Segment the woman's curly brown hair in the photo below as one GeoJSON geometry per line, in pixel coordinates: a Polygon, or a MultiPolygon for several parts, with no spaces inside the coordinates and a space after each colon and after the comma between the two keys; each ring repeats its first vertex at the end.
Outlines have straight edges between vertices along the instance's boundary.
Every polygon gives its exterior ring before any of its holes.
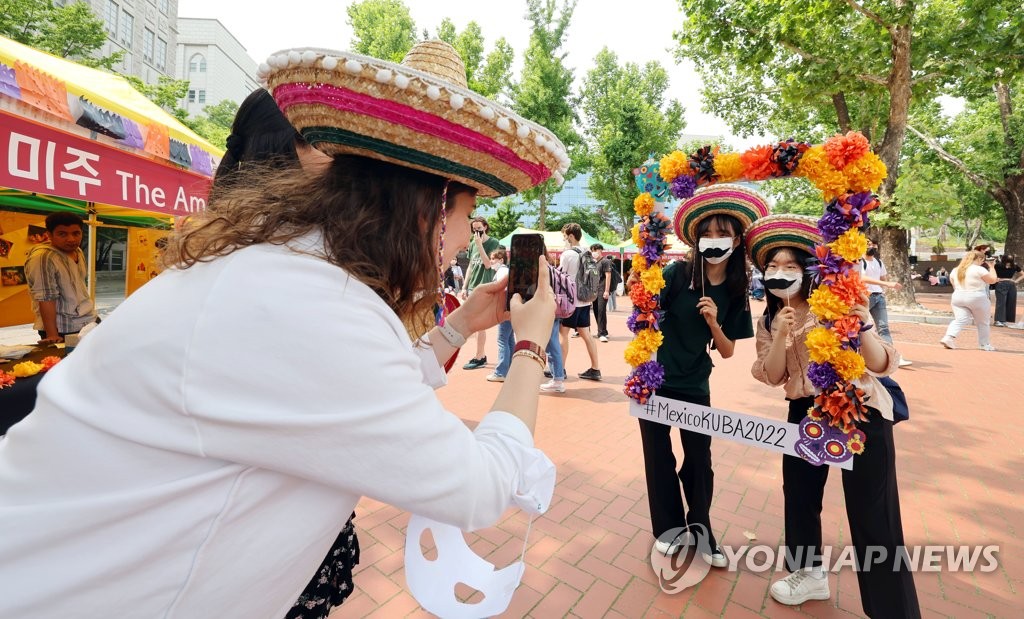
{"type": "MultiPolygon", "coordinates": [[[[439,281],[437,247],[440,202],[445,180],[435,175],[359,156],[337,156],[327,169],[313,172],[266,163],[247,165],[211,191],[208,208],[203,214],[189,219],[169,241],[164,258],[168,266],[183,269],[227,255],[242,248],[263,243],[282,245],[313,231],[323,232],[325,258],[371,288],[417,334],[430,329],[439,281]]],[[[452,181],[448,188],[446,211],[450,213],[458,193],[475,193],[475,189],[452,181]]]]}

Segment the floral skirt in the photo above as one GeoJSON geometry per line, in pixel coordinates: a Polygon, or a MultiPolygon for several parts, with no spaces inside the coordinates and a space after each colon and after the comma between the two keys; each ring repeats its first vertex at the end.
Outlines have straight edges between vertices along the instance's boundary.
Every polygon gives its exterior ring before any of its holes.
{"type": "Polygon", "coordinates": [[[359,545],[353,523],[353,513],[329,551],[312,579],[287,614],[285,619],[326,619],[333,607],[341,605],[353,590],[353,568],[359,563],[359,545]]]}

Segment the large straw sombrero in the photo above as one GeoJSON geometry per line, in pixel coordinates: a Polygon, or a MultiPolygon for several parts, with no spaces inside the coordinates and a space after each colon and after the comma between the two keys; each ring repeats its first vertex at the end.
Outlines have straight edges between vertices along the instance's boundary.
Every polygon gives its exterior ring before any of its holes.
{"type": "Polygon", "coordinates": [[[676,209],[673,222],[676,235],[693,247],[697,246],[697,228],[700,221],[711,215],[719,214],[730,215],[739,220],[744,231],[756,220],[769,214],[769,207],[764,197],[754,190],[731,184],[717,184],[699,189],[676,209]]]}
{"type": "Polygon", "coordinates": [[[759,219],[751,225],[746,234],[746,241],[749,254],[755,265],[763,271],[770,251],[778,247],[792,247],[806,251],[815,256],[815,245],[822,243],[822,238],[817,228],[817,219],[813,217],[789,214],[776,214],[759,219]]]}
{"type": "Polygon", "coordinates": [[[261,65],[258,72],[286,116],[308,142],[325,153],[360,155],[422,170],[475,187],[482,197],[514,194],[554,177],[559,183],[570,162],[565,147],[550,131],[468,89],[464,65],[454,47],[441,41],[419,42],[400,64],[348,52],[313,49],[297,49],[278,52],[261,65]]]}

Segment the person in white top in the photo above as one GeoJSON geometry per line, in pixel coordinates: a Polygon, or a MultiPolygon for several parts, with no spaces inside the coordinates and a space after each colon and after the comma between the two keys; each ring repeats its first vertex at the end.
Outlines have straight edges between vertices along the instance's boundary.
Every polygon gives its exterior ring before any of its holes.
{"type": "MultiPolygon", "coordinates": [[[[503,320],[498,326],[498,361],[494,371],[485,378],[491,382],[504,382],[509,369],[515,343],[515,335],[511,323],[503,320]]],[[[490,253],[490,260],[495,273],[494,282],[507,280],[509,269],[506,265],[508,253],[502,246],[490,253]]]]}
{"type": "MultiPolygon", "coordinates": [[[[875,243],[869,241],[869,246],[865,256],[861,262],[861,274],[869,293],[869,310],[878,333],[887,343],[894,344],[890,333],[885,292],[883,289],[902,290],[902,283],[888,281],[888,272],[878,255],[879,249],[875,243]]],[[[899,367],[911,366],[912,362],[900,356],[899,367]]]]}
{"type": "MultiPolygon", "coordinates": [[[[590,360],[590,368],[578,374],[580,378],[590,380],[601,381],[601,374],[596,344],[590,332],[590,314],[592,301],[588,300],[584,302],[576,301],[576,310],[572,316],[561,320],[560,335],[560,343],[562,352],[563,364],[567,361],[569,349],[569,332],[575,329],[585,344],[590,360]]],[[[581,265],[582,254],[589,251],[579,245],[582,237],[582,228],[577,223],[568,223],[563,226],[562,230],[563,236],[569,248],[561,254],[558,268],[564,271],[574,282],[581,265]]]]}
{"type": "MultiPolygon", "coordinates": [[[[553,175],[560,159],[525,142],[509,150],[537,171],[532,176],[490,162],[488,176],[443,163],[448,143],[431,137],[436,122],[408,128],[404,146],[426,154],[413,169],[387,162],[403,151],[390,146],[378,154],[380,124],[366,117],[332,113],[333,94],[296,81],[286,54],[267,77],[279,106],[310,144],[333,157],[320,169],[277,169],[243,166],[232,181],[211,194],[208,210],[191,218],[168,241],[166,258],[171,267],[130,297],[41,381],[35,410],[0,442],[0,617],[122,617],[126,618],[285,617],[362,495],[468,531],[491,525],[529,489],[531,471],[551,464],[532,442],[544,359],[540,343],[551,333],[555,303],[544,268],[535,295],[527,304],[515,296],[505,311],[505,283],[482,285],[439,326],[432,328],[442,268],[468,240],[476,194],[521,191],[553,175]],[[472,332],[507,318],[532,348],[515,353],[506,382],[475,431],[439,402],[432,387],[445,381],[440,366],[472,332]],[[292,91],[303,95],[299,110],[286,104],[292,91]],[[366,137],[348,147],[351,135],[366,137]]],[[[315,63],[317,79],[354,88],[377,84],[374,71],[346,72],[343,52],[302,54],[302,67],[315,63]]],[[[431,116],[423,83],[388,91],[389,105],[422,106],[416,117],[431,116]]],[[[492,142],[506,133],[497,125],[480,128],[475,112],[460,131],[476,127],[492,142]]],[[[393,74],[422,72],[375,60],[393,74]]],[[[497,106],[498,113],[520,126],[527,121],[497,106]]],[[[460,119],[446,104],[439,112],[452,124],[460,119]]]]}
{"type": "Polygon", "coordinates": [[[998,277],[994,269],[994,259],[988,259],[982,251],[973,250],[967,252],[957,268],[952,273],[950,278],[954,288],[951,298],[951,303],[954,319],[948,326],[945,334],[939,342],[948,349],[956,349],[955,340],[962,330],[973,321],[977,328],[979,348],[986,351],[996,351],[990,342],[990,317],[991,303],[988,292],[989,285],[997,281],[998,277]]]}

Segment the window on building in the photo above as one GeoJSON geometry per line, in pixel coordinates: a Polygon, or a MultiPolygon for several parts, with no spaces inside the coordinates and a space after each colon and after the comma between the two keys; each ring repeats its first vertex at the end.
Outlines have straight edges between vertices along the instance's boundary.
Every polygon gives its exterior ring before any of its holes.
{"type": "Polygon", "coordinates": [[[165,15],[169,13],[169,0],[158,0],[159,11],[165,15]]]}
{"type": "Polygon", "coordinates": [[[130,47],[133,45],[134,22],[134,17],[126,11],[122,11],[121,26],[121,42],[130,47]]]}
{"type": "Polygon", "coordinates": [[[126,52],[122,61],[123,73],[132,73],[132,56],[130,52],[126,52]]]}
{"type": "Polygon", "coordinates": [[[164,70],[166,66],[167,44],[163,39],[157,39],[155,62],[157,69],[164,70]]]}
{"type": "Polygon", "coordinates": [[[148,28],[144,28],[143,47],[143,54],[144,60],[151,63],[153,62],[155,42],[155,33],[148,28]]]}
{"type": "Polygon", "coordinates": [[[192,89],[191,88],[188,92],[188,102],[193,104],[196,100],[196,91],[192,89]]]}
{"type": "Polygon", "coordinates": [[[206,72],[207,66],[205,57],[201,54],[194,54],[190,60],[189,67],[190,73],[201,72],[206,72]]]}
{"type": "Polygon", "coordinates": [[[202,103],[201,104],[206,102],[206,93],[205,89],[200,89],[198,92],[198,103],[202,103]]]}
{"type": "Polygon", "coordinates": [[[105,15],[105,25],[107,32],[115,36],[118,34],[118,19],[120,11],[120,8],[118,4],[112,0],[108,0],[107,3],[105,15]]]}
{"type": "Polygon", "coordinates": [[[120,271],[124,270],[124,260],[125,254],[124,250],[112,249],[110,253],[109,266],[111,271],[120,271]]]}

